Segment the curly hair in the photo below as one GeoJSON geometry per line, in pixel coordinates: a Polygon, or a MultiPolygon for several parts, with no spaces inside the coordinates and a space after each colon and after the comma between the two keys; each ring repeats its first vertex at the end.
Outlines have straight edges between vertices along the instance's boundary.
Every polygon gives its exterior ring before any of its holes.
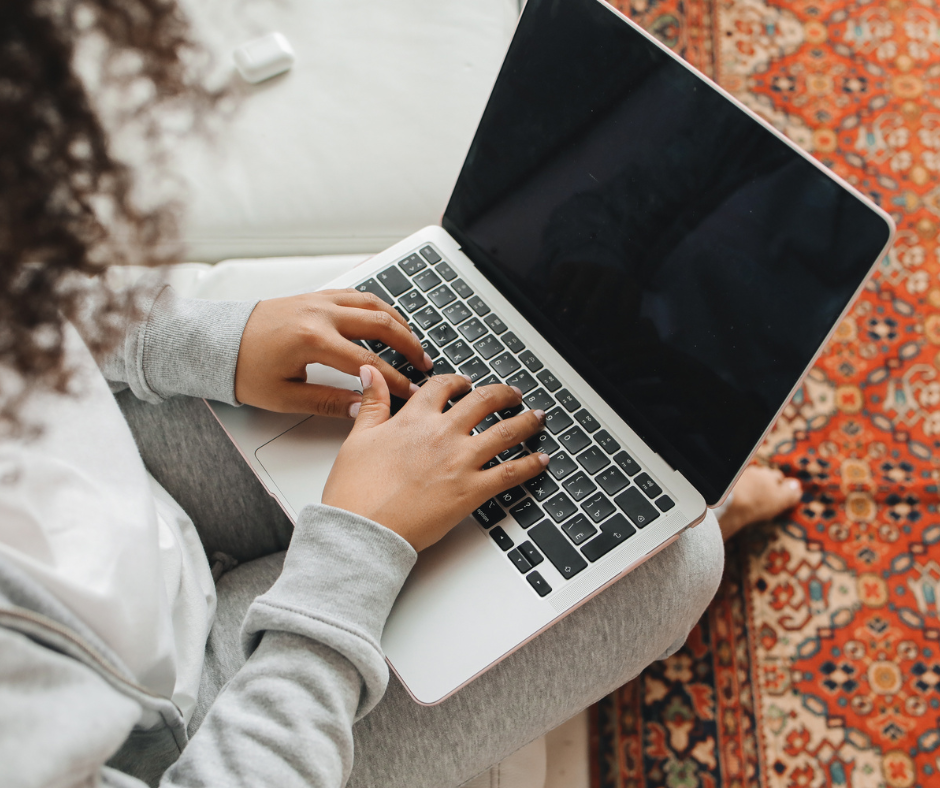
{"type": "MultiPolygon", "coordinates": [[[[188,24],[174,0],[18,0],[0,3],[0,372],[8,372],[0,377],[0,432],[17,433],[21,426],[17,414],[27,394],[38,389],[67,392],[71,373],[65,362],[63,345],[65,322],[80,320],[84,297],[76,274],[96,275],[112,264],[167,262],[176,236],[176,206],[171,201],[141,209],[132,196],[132,170],[113,155],[105,127],[94,106],[86,83],[75,72],[76,49],[82,41],[97,41],[101,53],[97,88],[116,88],[139,99],[127,102],[122,120],[143,119],[141,130],[149,145],[157,135],[152,109],[173,102],[193,107],[212,103],[219,96],[203,87],[193,67],[201,51],[191,38],[188,24]]],[[[95,306],[95,328],[82,331],[92,353],[99,353],[115,343],[120,318],[132,310],[132,299],[108,291],[95,306]]]]}

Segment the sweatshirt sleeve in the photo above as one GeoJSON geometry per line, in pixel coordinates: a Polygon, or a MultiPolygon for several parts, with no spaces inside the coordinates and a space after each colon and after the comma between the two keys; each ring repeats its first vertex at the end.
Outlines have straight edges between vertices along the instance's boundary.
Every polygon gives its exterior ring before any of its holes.
{"type": "Polygon", "coordinates": [[[416,553],[404,539],[369,520],[322,504],[302,510],[281,575],[271,589],[253,602],[243,623],[242,640],[249,659],[217,698],[201,726],[175,765],[165,774],[162,786],[265,785],[340,788],[348,780],[353,760],[352,724],[373,708],[385,692],[389,673],[379,644],[383,628],[394,601],[416,559],[416,553]]]}
{"type": "Polygon", "coordinates": [[[140,319],[126,323],[123,339],[98,363],[113,392],[129,387],[137,397],[148,402],[157,403],[176,395],[203,397],[235,405],[234,377],[242,333],[257,301],[213,301],[181,298],[169,285],[155,285],[141,293],[138,299],[140,319]]]}

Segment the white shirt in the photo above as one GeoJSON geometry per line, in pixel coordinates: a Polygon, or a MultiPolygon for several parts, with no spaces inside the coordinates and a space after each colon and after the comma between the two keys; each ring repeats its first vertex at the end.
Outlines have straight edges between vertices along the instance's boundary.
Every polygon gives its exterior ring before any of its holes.
{"type": "Polygon", "coordinates": [[[102,638],[124,663],[137,682],[155,694],[174,699],[188,721],[195,704],[208,632],[215,612],[216,594],[209,567],[193,524],[180,507],[146,471],[128,427],[90,353],[73,327],[66,327],[66,361],[76,369],[71,388],[78,396],[44,393],[31,397],[19,414],[26,423],[43,428],[39,438],[0,442],[0,554],[36,579],[102,638]]]}

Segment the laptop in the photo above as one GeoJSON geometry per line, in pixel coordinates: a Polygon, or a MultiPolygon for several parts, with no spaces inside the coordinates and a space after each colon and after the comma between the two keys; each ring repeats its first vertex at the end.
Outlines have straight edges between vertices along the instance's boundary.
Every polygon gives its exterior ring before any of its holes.
{"type": "MultiPolygon", "coordinates": [[[[419,704],[440,702],[703,520],[707,509],[721,503],[895,235],[891,217],[614,9],[599,0],[528,0],[439,228],[427,227],[328,284],[376,293],[403,313],[434,360],[436,373],[462,372],[480,386],[499,381],[520,387],[525,407],[547,411],[545,430],[493,460],[497,463],[530,451],[546,451],[552,460],[543,474],[490,500],[419,558],[390,615],[381,643],[391,667],[419,704]]],[[[350,424],[316,417],[290,416],[210,404],[255,473],[294,520],[305,504],[319,502],[323,483],[350,424]]],[[[391,347],[364,342],[418,384],[426,378],[391,347]]],[[[310,379],[357,388],[357,378],[313,368],[310,379]]],[[[479,432],[514,414],[511,409],[480,422],[479,432]]]]}

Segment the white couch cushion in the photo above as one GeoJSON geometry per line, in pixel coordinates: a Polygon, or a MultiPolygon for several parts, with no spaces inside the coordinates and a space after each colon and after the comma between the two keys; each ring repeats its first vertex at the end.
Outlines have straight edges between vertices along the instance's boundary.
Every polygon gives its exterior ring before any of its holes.
{"type": "Polygon", "coordinates": [[[212,141],[195,138],[173,148],[174,167],[189,185],[190,197],[184,232],[190,259],[212,261],[224,258],[380,250],[425,225],[439,221],[512,34],[520,0],[183,0],[198,32],[223,66],[234,74],[233,48],[267,32],[282,31],[295,49],[296,63],[289,72],[254,86],[240,83],[243,96],[239,112],[212,141]]]}

